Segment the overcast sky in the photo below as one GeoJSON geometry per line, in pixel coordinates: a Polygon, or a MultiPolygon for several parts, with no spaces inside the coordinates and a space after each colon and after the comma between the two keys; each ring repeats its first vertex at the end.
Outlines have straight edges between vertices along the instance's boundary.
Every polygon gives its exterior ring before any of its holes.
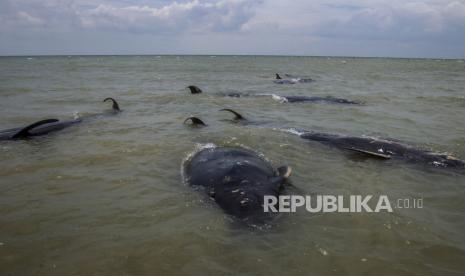
{"type": "Polygon", "coordinates": [[[182,0],[176,1],[148,0],[0,0],[0,55],[69,54],[251,54],[278,55],[322,55],[465,58],[465,0],[332,0],[328,1],[314,0],[267,0],[257,1],[235,0],[182,0]]]}

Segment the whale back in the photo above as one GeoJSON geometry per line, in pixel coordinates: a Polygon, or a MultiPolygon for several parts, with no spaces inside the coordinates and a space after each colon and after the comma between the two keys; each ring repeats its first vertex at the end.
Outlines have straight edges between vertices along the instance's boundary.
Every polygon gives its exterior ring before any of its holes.
{"type": "Polygon", "coordinates": [[[209,196],[213,198],[219,206],[229,214],[233,215],[240,218],[254,218],[263,216],[263,201],[265,195],[278,196],[285,178],[280,176],[274,168],[265,160],[252,151],[240,148],[224,148],[211,148],[205,149],[197,153],[188,163],[185,167],[185,171],[189,185],[204,187],[209,196]]]}

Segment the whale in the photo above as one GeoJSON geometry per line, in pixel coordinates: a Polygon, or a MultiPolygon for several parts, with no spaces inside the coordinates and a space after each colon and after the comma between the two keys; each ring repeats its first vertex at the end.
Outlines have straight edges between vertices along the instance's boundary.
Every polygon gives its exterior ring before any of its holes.
{"type": "Polygon", "coordinates": [[[401,160],[410,163],[419,163],[437,167],[448,168],[465,169],[465,161],[457,158],[449,154],[438,153],[421,149],[396,141],[372,137],[361,137],[340,135],[309,131],[302,131],[304,132],[298,133],[299,137],[306,140],[316,142],[347,151],[355,152],[361,154],[384,160],[401,160]]]}
{"type": "Polygon", "coordinates": [[[199,94],[203,92],[200,88],[194,85],[190,85],[186,87],[190,90],[191,95],[192,94],[199,94]]]}
{"type": "MultiPolygon", "coordinates": [[[[305,102],[322,103],[337,104],[358,105],[362,105],[363,103],[359,101],[355,101],[342,98],[339,98],[331,96],[322,97],[320,96],[284,96],[273,94],[267,93],[257,94],[255,95],[237,92],[229,92],[231,93],[221,94],[222,96],[238,98],[251,97],[270,97],[273,99],[283,103],[292,103],[305,102]]],[[[191,85],[186,88],[189,88],[191,94],[199,94],[203,93],[202,89],[194,85],[191,85]]]]}
{"type": "Polygon", "coordinates": [[[206,195],[214,200],[216,204],[228,214],[244,222],[254,224],[260,224],[268,222],[276,214],[264,212],[264,196],[273,196],[278,197],[284,189],[284,186],[292,171],[289,166],[282,166],[275,168],[266,160],[254,151],[241,147],[217,147],[215,146],[202,149],[194,154],[183,163],[183,171],[184,181],[189,185],[204,191],[206,195]]]}
{"type": "MultiPolygon", "coordinates": [[[[455,157],[450,154],[439,153],[422,149],[397,141],[390,139],[385,139],[373,137],[362,137],[311,131],[293,128],[272,127],[276,129],[289,133],[294,134],[305,140],[318,143],[344,151],[382,160],[397,160],[411,163],[422,164],[435,167],[457,169],[461,170],[465,169],[465,161],[455,157]]],[[[220,111],[230,111],[234,116],[233,121],[239,122],[244,125],[256,125],[260,123],[258,122],[246,119],[241,114],[236,111],[228,109],[223,109],[220,111]]]]}
{"type": "MultiPolygon", "coordinates": [[[[59,131],[72,126],[80,123],[91,118],[103,115],[102,112],[98,114],[90,115],[85,117],[66,120],[61,121],[55,118],[49,119],[40,120],[30,124],[22,127],[12,128],[0,131],[0,140],[12,140],[25,139],[37,136],[40,136],[59,131]]],[[[112,110],[111,114],[121,112],[119,105],[115,99],[111,98],[106,98],[103,102],[112,101],[112,110]]]]}
{"type": "Polygon", "coordinates": [[[103,99],[103,102],[106,102],[111,101],[112,103],[112,109],[113,113],[117,113],[122,111],[121,110],[118,103],[114,98],[110,97],[103,99]]]}
{"type": "Polygon", "coordinates": [[[76,119],[61,121],[57,119],[45,119],[36,122],[24,127],[9,130],[5,130],[0,132],[0,140],[13,140],[30,138],[31,137],[45,135],[49,133],[58,131],[82,122],[82,119],[76,119]]]}
{"type": "MultiPolygon", "coordinates": [[[[342,98],[338,98],[330,96],[323,97],[315,96],[281,96],[273,94],[271,94],[272,98],[281,102],[287,102],[292,103],[305,102],[322,103],[337,104],[358,105],[362,105],[363,103],[359,101],[354,101],[342,98]]],[[[261,94],[265,96],[270,94],[261,94]]]]}
{"type": "Polygon", "coordinates": [[[197,117],[189,117],[185,119],[183,123],[185,124],[190,121],[191,123],[191,125],[196,126],[207,126],[202,120],[197,117]]]}
{"type": "Polygon", "coordinates": [[[277,84],[288,84],[305,83],[309,83],[314,81],[313,79],[309,78],[298,78],[287,75],[285,76],[289,78],[287,78],[283,79],[277,72],[275,75],[276,77],[274,81],[273,82],[277,84]]]}

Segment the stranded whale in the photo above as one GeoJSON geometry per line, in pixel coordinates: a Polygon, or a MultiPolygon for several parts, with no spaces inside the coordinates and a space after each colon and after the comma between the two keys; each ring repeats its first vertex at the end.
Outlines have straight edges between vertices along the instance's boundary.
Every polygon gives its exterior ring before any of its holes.
{"type": "MultiPolygon", "coordinates": [[[[386,160],[402,160],[411,163],[425,164],[437,167],[465,169],[465,161],[456,158],[448,154],[443,154],[420,149],[395,141],[370,137],[364,137],[348,136],[310,131],[305,131],[293,129],[286,129],[280,128],[280,129],[297,135],[303,139],[320,143],[343,150],[358,153],[370,157],[386,160]]],[[[223,109],[229,111],[235,115],[234,120],[246,124],[257,124],[257,122],[248,121],[237,112],[229,109],[223,109]]]]}
{"type": "MultiPolygon", "coordinates": [[[[103,114],[95,114],[83,118],[79,118],[68,120],[60,121],[57,119],[49,119],[41,120],[26,126],[17,128],[8,129],[0,131],[0,140],[9,140],[24,139],[29,137],[45,135],[49,133],[55,132],[74,125],[80,123],[84,120],[97,116],[101,115],[103,114]]],[[[112,101],[112,113],[116,113],[121,111],[117,102],[117,101],[112,98],[106,98],[103,102],[112,101]]]]}
{"type": "Polygon", "coordinates": [[[269,162],[262,158],[256,152],[244,148],[234,147],[209,147],[201,150],[184,162],[183,167],[183,173],[185,178],[185,182],[194,187],[201,187],[225,212],[249,223],[262,223],[267,221],[273,213],[265,213],[263,209],[264,199],[265,195],[273,196],[277,197],[281,193],[284,183],[291,173],[291,167],[284,166],[274,169],[269,162]]]}
{"type": "Polygon", "coordinates": [[[274,83],[279,84],[289,84],[304,83],[308,83],[313,82],[313,79],[309,78],[295,78],[288,75],[285,75],[289,78],[283,79],[277,72],[276,74],[276,78],[274,81],[274,83]]]}
{"type": "MultiPolygon", "coordinates": [[[[237,92],[233,92],[229,93],[223,94],[223,96],[240,98],[245,97],[269,97],[280,102],[288,102],[292,103],[301,102],[327,103],[334,104],[345,104],[358,105],[363,104],[358,101],[354,101],[342,98],[338,98],[330,96],[323,97],[317,96],[282,96],[274,94],[266,94],[268,93],[258,94],[254,95],[237,92]]],[[[190,90],[191,94],[199,94],[204,93],[199,87],[192,85],[186,87],[190,90]]]]}
{"type": "Polygon", "coordinates": [[[389,159],[402,160],[413,163],[421,163],[438,167],[465,169],[465,161],[456,158],[450,155],[437,153],[420,149],[394,141],[369,137],[357,137],[323,133],[306,131],[298,134],[301,138],[308,140],[314,141],[344,150],[348,150],[377,158],[388,160],[389,159]]]}

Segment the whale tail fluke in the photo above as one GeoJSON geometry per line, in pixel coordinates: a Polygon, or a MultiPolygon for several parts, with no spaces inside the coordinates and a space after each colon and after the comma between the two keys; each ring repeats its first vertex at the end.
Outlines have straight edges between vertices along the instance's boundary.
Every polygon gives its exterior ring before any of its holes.
{"type": "Polygon", "coordinates": [[[38,121],[25,127],[20,130],[10,138],[15,139],[25,138],[31,135],[31,134],[29,131],[39,126],[46,124],[57,122],[60,121],[57,119],[47,119],[39,121],[38,121]]]}
{"type": "Polygon", "coordinates": [[[191,117],[187,118],[184,122],[185,123],[190,120],[192,123],[192,125],[196,125],[205,126],[207,125],[200,119],[196,117],[191,117]]]}
{"type": "Polygon", "coordinates": [[[282,79],[280,75],[277,73],[276,74],[276,79],[282,79]]]}
{"type": "Polygon", "coordinates": [[[104,98],[103,102],[112,101],[113,104],[112,105],[113,110],[117,111],[121,111],[118,103],[114,98],[109,97],[105,99],[104,98]]]}
{"type": "Polygon", "coordinates": [[[199,87],[192,85],[188,86],[187,88],[190,90],[191,94],[199,94],[203,92],[199,87]]]}
{"type": "Polygon", "coordinates": [[[235,111],[231,109],[225,108],[227,109],[222,109],[219,111],[227,111],[233,113],[235,115],[234,120],[245,120],[245,119],[242,115],[235,111]]]}

